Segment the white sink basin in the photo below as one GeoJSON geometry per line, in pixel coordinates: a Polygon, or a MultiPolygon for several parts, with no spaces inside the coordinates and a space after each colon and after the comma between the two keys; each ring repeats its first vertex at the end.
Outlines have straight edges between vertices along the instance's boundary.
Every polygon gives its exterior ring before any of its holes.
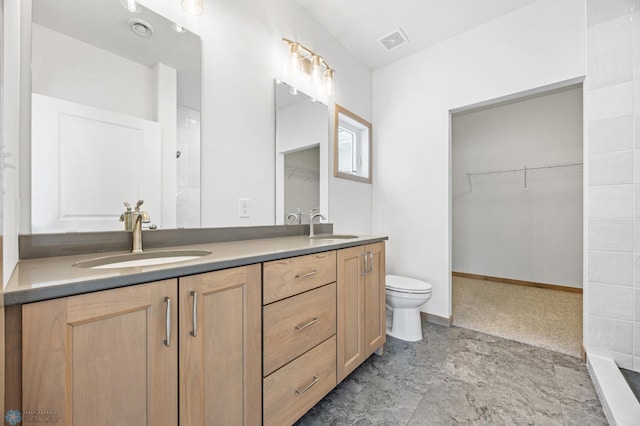
{"type": "Polygon", "coordinates": [[[356,235],[340,234],[319,234],[321,235],[316,235],[312,237],[309,238],[311,239],[351,239],[358,238],[358,236],[356,235]]]}
{"type": "Polygon", "coordinates": [[[104,257],[97,258],[79,262],[72,265],[72,266],[81,268],[98,269],[125,268],[144,266],[149,266],[181,262],[196,259],[211,254],[211,252],[206,250],[167,250],[165,251],[154,251],[138,253],[134,253],[104,257]]]}

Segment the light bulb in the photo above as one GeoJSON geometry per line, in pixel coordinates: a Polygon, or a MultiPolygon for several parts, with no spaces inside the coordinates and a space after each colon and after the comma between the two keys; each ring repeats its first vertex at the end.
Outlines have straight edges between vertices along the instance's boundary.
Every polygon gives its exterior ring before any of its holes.
{"type": "Polygon", "coordinates": [[[312,68],[311,69],[311,76],[313,80],[316,85],[321,85],[322,81],[322,58],[317,55],[313,55],[311,59],[312,68]]]}
{"type": "Polygon", "coordinates": [[[292,75],[296,75],[300,69],[301,63],[300,65],[301,59],[300,48],[299,44],[295,43],[291,43],[289,47],[290,54],[291,58],[290,59],[290,63],[291,71],[292,75]]]}
{"type": "Polygon", "coordinates": [[[141,6],[134,0],[121,0],[121,5],[131,13],[138,13],[142,12],[142,6],[141,6]]]}
{"type": "Polygon", "coordinates": [[[202,15],[203,13],[203,0],[182,0],[181,4],[183,9],[187,12],[192,15],[202,15]]]}
{"type": "Polygon", "coordinates": [[[334,92],[334,70],[329,68],[324,72],[325,88],[328,96],[333,96],[334,92]]]}

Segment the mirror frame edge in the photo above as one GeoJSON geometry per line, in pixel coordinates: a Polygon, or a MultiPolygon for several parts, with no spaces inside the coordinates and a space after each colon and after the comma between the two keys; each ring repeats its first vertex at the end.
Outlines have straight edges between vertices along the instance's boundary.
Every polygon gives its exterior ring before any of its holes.
{"type": "Polygon", "coordinates": [[[373,158],[372,145],[372,124],[368,121],[336,103],[334,106],[334,142],[333,146],[334,150],[333,156],[334,170],[334,177],[355,181],[363,183],[372,184],[373,165],[372,156],[373,158]],[[340,172],[338,168],[338,161],[339,151],[338,146],[339,118],[340,112],[353,120],[358,122],[369,129],[368,138],[369,162],[369,172],[368,177],[366,177],[340,172]]]}

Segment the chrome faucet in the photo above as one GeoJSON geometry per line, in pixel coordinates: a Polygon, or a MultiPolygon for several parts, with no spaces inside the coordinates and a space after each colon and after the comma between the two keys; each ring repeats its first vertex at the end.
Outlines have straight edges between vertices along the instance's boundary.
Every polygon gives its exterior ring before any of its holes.
{"type": "Polygon", "coordinates": [[[294,218],[295,222],[288,222],[291,224],[295,223],[300,224],[301,224],[301,220],[302,216],[301,212],[299,208],[298,209],[297,207],[295,212],[292,212],[287,215],[287,221],[288,221],[294,218]]]}
{"type": "Polygon", "coordinates": [[[142,223],[150,223],[150,218],[149,214],[145,211],[141,211],[139,207],[143,204],[143,200],[139,200],[136,205],[135,209],[132,213],[132,241],[133,239],[132,248],[132,253],[138,253],[143,252],[142,243],[142,223]]]}
{"type": "Polygon", "coordinates": [[[309,224],[310,229],[309,238],[315,237],[314,236],[314,219],[318,217],[322,219],[322,220],[326,220],[325,216],[319,212],[314,211],[317,209],[313,209],[310,213],[310,217],[309,224]]]}

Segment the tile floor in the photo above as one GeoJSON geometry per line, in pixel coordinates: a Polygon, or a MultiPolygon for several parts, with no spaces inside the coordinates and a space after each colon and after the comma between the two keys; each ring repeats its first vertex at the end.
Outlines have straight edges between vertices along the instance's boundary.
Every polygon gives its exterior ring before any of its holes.
{"type": "Polygon", "coordinates": [[[383,356],[373,355],[303,417],[297,425],[455,425],[462,424],[487,425],[607,425],[601,406],[585,366],[576,358],[466,329],[424,324],[425,337],[421,342],[410,343],[388,337],[383,356]]]}

